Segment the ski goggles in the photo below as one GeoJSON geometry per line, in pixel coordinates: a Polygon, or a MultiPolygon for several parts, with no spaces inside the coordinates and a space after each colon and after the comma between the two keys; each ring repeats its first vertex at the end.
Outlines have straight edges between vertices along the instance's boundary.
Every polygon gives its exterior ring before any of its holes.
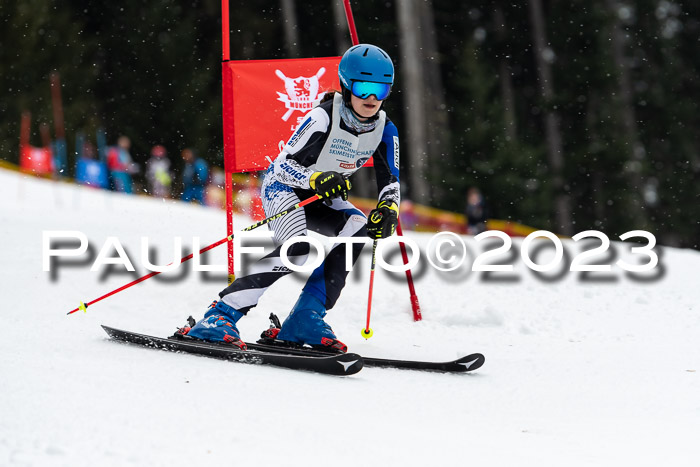
{"type": "Polygon", "coordinates": [[[387,98],[391,91],[391,84],[387,83],[381,83],[365,81],[353,81],[352,84],[351,91],[353,95],[361,99],[365,99],[374,94],[379,101],[383,100],[387,98]]]}

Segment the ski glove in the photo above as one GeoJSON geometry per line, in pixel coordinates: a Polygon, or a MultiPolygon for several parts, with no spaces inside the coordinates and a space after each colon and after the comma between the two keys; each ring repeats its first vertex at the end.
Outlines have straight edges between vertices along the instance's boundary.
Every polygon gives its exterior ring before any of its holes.
{"type": "Polygon", "coordinates": [[[349,180],[345,179],[340,173],[333,171],[329,171],[325,172],[315,172],[310,179],[310,187],[320,196],[327,199],[338,197],[345,201],[348,199],[348,193],[351,188],[351,184],[349,180]]]}
{"type": "Polygon", "coordinates": [[[382,239],[393,235],[398,223],[398,207],[395,202],[387,201],[381,201],[374,210],[371,211],[368,218],[367,229],[368,236],[373,239],[382,239]]]}

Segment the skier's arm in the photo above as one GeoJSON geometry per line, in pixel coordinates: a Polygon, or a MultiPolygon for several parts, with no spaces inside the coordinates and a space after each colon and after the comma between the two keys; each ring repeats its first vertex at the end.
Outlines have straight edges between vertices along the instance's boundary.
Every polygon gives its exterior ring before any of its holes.
{"type": "Polygon", "coordinates": [[[398,221],[400,197],[399,170],[399,148],[398,131],[393,123],[387,120],[381,142],[374,154],[374,164],[379,194],[377,207],[371,211],[368,217],[367,230],[368,236],[376,240],[388,237],[394,234],[398,221]]]}
{"type": "Polygon", "coordinates": [[[393,203],[398,207],[400,203],[399,159],[399,142],[398,131],[395,125],[391,122],[387,121],[382,138],[381,142],[374,154],[374,164],[378,190],[378,204],[382,202],[393,203]]]}

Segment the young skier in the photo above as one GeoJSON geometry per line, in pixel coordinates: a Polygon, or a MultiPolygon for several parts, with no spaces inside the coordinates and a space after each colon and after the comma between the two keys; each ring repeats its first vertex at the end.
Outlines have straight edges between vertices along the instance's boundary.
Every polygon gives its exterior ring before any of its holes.
{"type": "MultiPolygon", "coordinates": [[[[226,342],[244,349],[236,324],[258,301],[268,287],[291,271],[282,265],[280,251],[283,243],[292,237],[306,235],[309,230],[329,236],[384,238],[394,233],[398,220],[398,208],[400,200],[398,130],[381,109],[384,100],[389,96],[394,78],[394,67],[388,54],[374,45],[360,44],[349,49],[342,57],[338,71],[342,90],[309,112],[267,170],[261,187],[263,204],[266,215],[271,216],[317,194],[323,198],[269,223],[270,228],[274,233],[275,250],[251,266],[249,275],[238,278],[219,294],[220,300],[212,304],[201,321],[190,329],[184,328],[177,332],[204,340],[226,342]],[[361,211],[347,200],[351,185],[347,178],[365,164],[373,156],[378,190],[378,204],[367,219],[361,211]]],[[[339,341],[329,325],[324,320],[327,311],[334,306],[345,284],[347,273],[345,263],[347,244],[336,243],[318,268],[312,272],[291,312],[280,328],[267,335],[283,341],[345,351],[347,346],[339,341]]],[[[303,264],[309,252],[309,243],[295,243],[288,251],[288,257],[294,264],[303,264]]],[[[363,244],[351,244],[353,265],[361,253],[363,244]]]]}

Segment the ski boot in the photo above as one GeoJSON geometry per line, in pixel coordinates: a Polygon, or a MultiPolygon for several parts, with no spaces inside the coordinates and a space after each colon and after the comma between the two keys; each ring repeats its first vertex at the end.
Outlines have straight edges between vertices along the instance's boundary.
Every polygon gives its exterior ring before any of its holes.
{"type": "Polygon", "coordinates": [[[302,292],[295,306],[278,331],[273,328],[269,329],[263,333],[263,338],[270,338],[300,345],[306,344],[316,349],[342,353],[347,353],[347,346],[338,340],[332,329],[323,319],[326,314],[325,305],[317,298],[308,292],[302,292]]]}
{"type": "Polygon", "coordinates": [[[227,343],[244,350],[248,347],[241,339],[236,323],[244,314],[229,306],[222,301],[214,301],[210,306],[205,314],[203,319],[196,324],[192,325],[193,320],[187,323],[191,325],[179,329],[175,335],[185,336],[206,341],[227,343]]]}

